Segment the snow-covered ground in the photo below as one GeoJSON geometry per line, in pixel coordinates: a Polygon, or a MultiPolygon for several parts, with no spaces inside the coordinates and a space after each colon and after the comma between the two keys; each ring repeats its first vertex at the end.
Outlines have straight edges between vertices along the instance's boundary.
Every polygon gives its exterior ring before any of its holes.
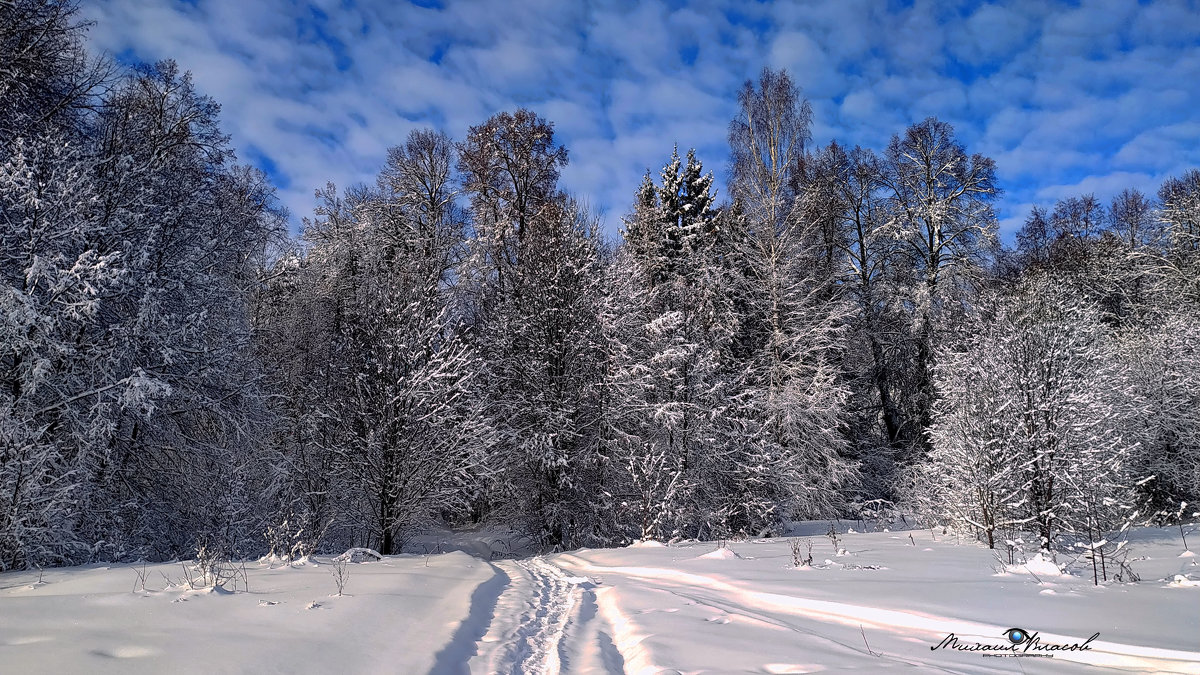
{"type": "MultiPolygon", "coordinates": [[[[948,672],[1092,672],[1096,666],[1140,672],[1200,672],[1200,558],[1185,554],[1178,530],[1142,529],[1133,534],[1133,569],[1143,578],[1139,583],[1093,586],[1089,573],[1061,575],[1045,560],[1006,570],[987,549],[927,531],[842,534],[837,545],[823,535],[824,523],[795,538],[732,542],[726,549],[704,542],[579,551],[541,557],[507,558],[516,545],[492,537],[475,552],[490,551],[488,561],[462,552],[411,554],[349,565],[343,596],[337,596],[331,561],[324,557],[301,565],[249,564],[236,592],[189,589],[184,577],[195,574],[180,564],[146,565],[143,590],[139,566],[89,566],[0,575],[0,673],[204,672],[483,672],[810,672],[855,669],[871,672],[896,667],[948,672]],[[952,632],[962,644],[1004,645],[1010,627],[1037,633],[1041,645],[1087,643],[1088,650],[1054,652],[1053,658],[1001,658],[934,647],[952,632]],[[813,566],[795,568],[791,540],[812,543],[813,566]]],[[[467,548],[470,537],[434,536],[446,548],[467,548]]]]}

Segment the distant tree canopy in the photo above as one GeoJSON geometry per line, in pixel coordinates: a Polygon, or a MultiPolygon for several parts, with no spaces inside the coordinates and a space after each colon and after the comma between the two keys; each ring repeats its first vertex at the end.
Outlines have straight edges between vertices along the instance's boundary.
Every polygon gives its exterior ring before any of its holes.
{"type": "Polygon", "coordinates": [[[896,511],[974,533],[991,545],[1024,530],[1054,548],[1140,518],[1169,518],[1200,494],[1200,171],[1170,178],[1154,197],[1127,189],[1106,205],[1088,194],[1033,209],[1010,249],[999,243],[993,206],[1001,193],[993,160],[967,151],[948,122],[919,120],[879,149],[812,144],[812,109],[788,72],[767,69],[737,92],[738,113],[728,126],[730,201],[719,202],[699,156],[664,145],[661,171],[646,174],[623,221],[623,241],[606,241],[597,217],[558,185],[568,156],[551,123],[529,109],[497,113],[457,141],[436,130],[416,130],[391,149],[374,185],[318,189],[316,209],[293,240],[266,176],[237,162],[213,102],[171,61],[130,69],[88,57],[74,3],[64,1],[0,2],[0,570],[92,561],[212,556],[299,556],[361,544],[394,554],[420,527],[510,524],[551,548],[658,539],[770,535],[789,520],[896,511]]]}

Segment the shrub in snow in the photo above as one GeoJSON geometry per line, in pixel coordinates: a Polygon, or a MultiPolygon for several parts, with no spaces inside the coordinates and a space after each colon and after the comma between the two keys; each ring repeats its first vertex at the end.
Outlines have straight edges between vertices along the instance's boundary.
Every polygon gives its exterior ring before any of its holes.
{"type": "MultiPolygon", "coordinates": [[[[248,576],[244,563],[238,564],[231,561],[228,551],[211,537],[202,537],[197,547],[194,568],[200,575],[198,579],[194,579],[187,573],[187,581],[192,588],[202,587],[225,591],[237,591],[240,584],[243,591],[249,591],[248,576]]],[[[185,565],[185,575],[187,570],[185,565]]]]}
{"type": "Polygon", "coordinates": [[[990,299],[973,322],[963,343],[944,350],[935,373],[940,394],[930,435],[933,447],[927,459],[914,468],[910,480],[913,498],[929,512],[982,535],[990,548],[995,546],[997,533],[1028,529],[1039,535],[1043,547],[1053,546],[1061,532],[1097,533],[1118,526],[1132,510],[1138,442],[1128,430],[1144,411],[1144,403],[1131,381],[1128,367],[1115,357],[1111,335],[1098,313],[1058,280],[1046,277],[1028,279],[1010,296],[990,299]]]}
{"type": "Polygon", "coordinates": [[[337,596],[343,595],[344,588],[349,578],[348,558],[345,555],[335,558],[330,570],[331,575],[337,589],[337,596]]]}
{"type": "Polygon", "coordinates": [[[791,542],[791,549],[794,567],[811,566],[813,562],[812,547],[812,542],[806,539],[802,540],[793,539],[791,542]]]}

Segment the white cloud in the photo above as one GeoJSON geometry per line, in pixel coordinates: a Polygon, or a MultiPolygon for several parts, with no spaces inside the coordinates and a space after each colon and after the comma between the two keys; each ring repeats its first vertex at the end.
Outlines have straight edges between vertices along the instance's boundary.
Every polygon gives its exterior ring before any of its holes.
{"type": "Polygon", "coordinates": [[[682,7],[658,1],[585,3],[448,0],[433,10],[404,3],[321,0],[317,13],[301,2],[209,0],[192,5],[164,0],[85,0],[95,46],[115,53],[131,52],[146,61],[172,57],[194,74],[198,87],[223,104],[223,125],[237,147],[257,149],[275,165],[287,186],[280,198],[298,217],[311,211],[313,189],[332,179],[340,185],[371,181],[387,150],[416,126],[437,126],[458,137],[493,113],[525,104],[551,120],[572,155],[562,183],[606,211],[612,233],[646,167],[657,173],[675,142],[697,152],[723,185],[728,120],[734,115],[737,88],[765,65],[788,68],[813,102],[815,140],[879,148],[906,125],[931,115],[951,121],[969,150],[994,157],[1007,194],[999,209],[1007,232],[1034,203],[1082,191],[1106,192],[1124,180],[1139,188],[1198,163],[1194,114],[1200,103],[1200,15],[1187,0],[1047,2],[1023,0],[960,11],[942,3],[919,0],[904,8],[866,0],[811,5],[707,0],[682,7]]]}
{"type": "Polygon", "coordinates": [[[1105,203],[1125,188],[1137,188],[1148,194],[1153,194],[1165,176],[1156,176],[1139,172],[1114,172],[1102,175],[1090,175],[1075,183],[1059,185],[1048,185],[1037,190],[1037,196],[1044,201],[1058,200],[1079,195],[1092,194],[1105,203]]]}

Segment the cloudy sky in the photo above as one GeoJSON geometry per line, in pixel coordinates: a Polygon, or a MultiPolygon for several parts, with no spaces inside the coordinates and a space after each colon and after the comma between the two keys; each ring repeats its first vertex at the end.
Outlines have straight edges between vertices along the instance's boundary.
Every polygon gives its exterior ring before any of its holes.
{"type": "Polygon", "coordinates": [[[129,62],[174,58],[223,108],[222,120],[242,160],[268,171],[295,220],[312,211],[312,190],[330,180],[340,185],[372,181],[387,152],[414,128],[434,125],[457,138],[495,112],[527,106],[553,122],[571,157],[563,176],[564,186],[603,211],[613,233],[644,170],[662,167],[675,144],[694,148],[723,187],[727,159],[726,134],[740,84],[767,66],[789,69],[813,104],[815,141],[883,148],[892,134],[931,114],[951,122],[968,150],[994,157],[1005,196],[999,206],[1002,230],[1009,238],[1031,206],[1090,191],[1104,200],[1128,185],[1152,193],[1163,178],[1200,165],[1200,3],[1195,0],[1087,0],[1059,3],[1042,0],[1002,3],[845,0],[818,3],[722,2],[631,2],[400,0],[83,0],[93,45],[129,62]]]}

